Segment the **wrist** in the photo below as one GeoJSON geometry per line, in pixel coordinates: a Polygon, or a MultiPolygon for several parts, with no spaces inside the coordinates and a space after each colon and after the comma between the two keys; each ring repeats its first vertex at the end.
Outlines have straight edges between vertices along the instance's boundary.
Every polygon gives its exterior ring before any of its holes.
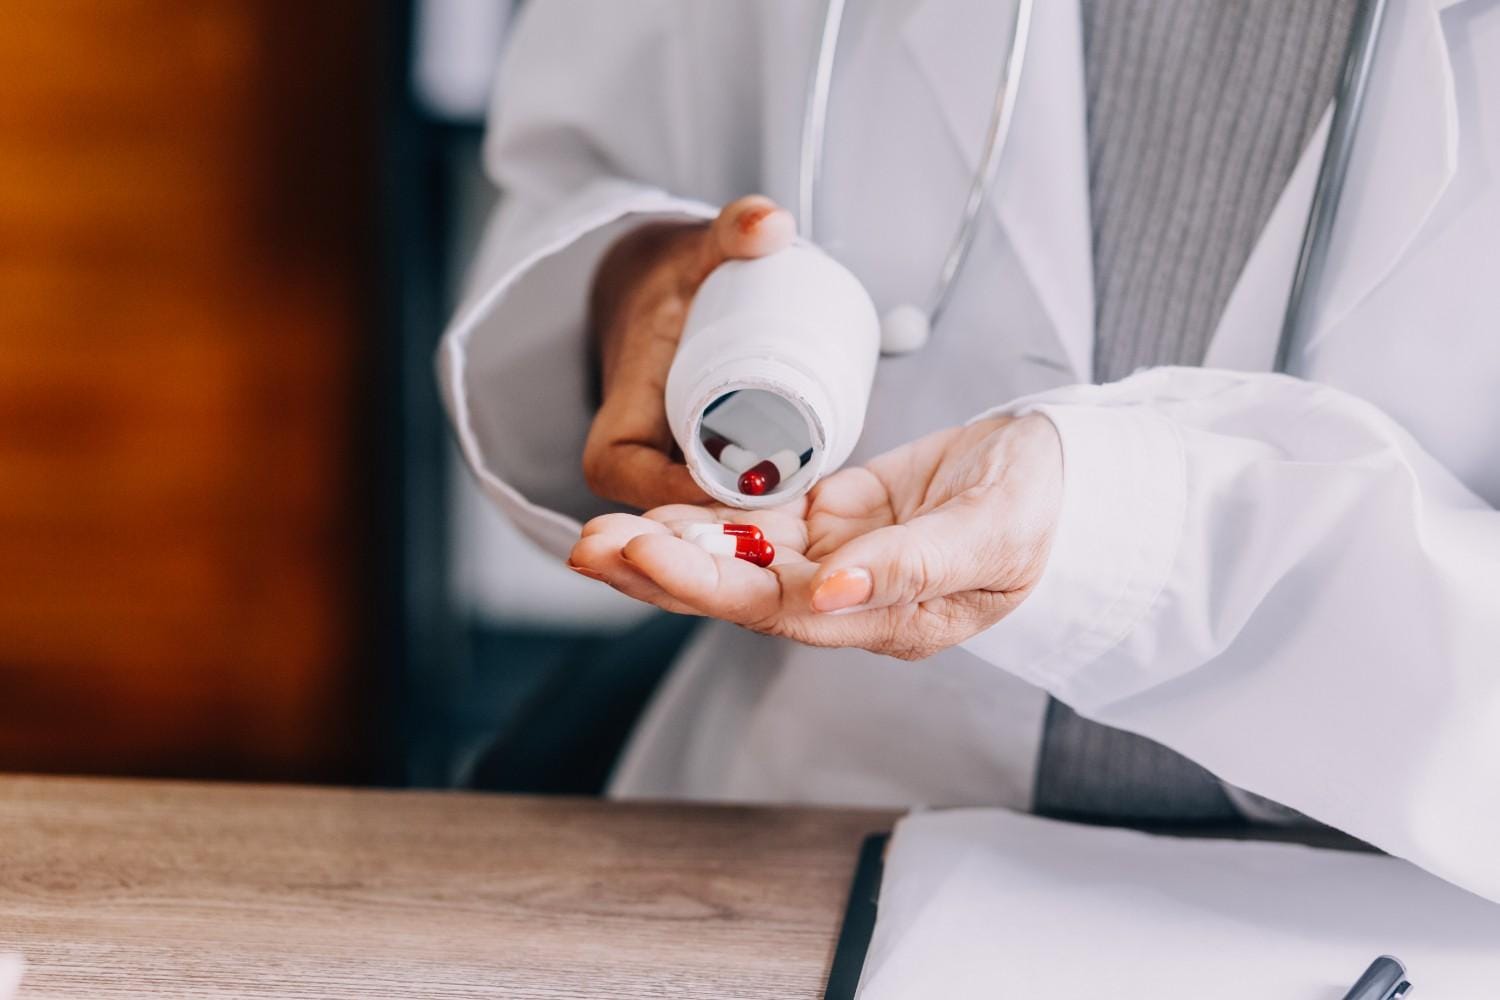
{"type": "Polygon", "coordinates": [[[1056,427],[1062,462],[1060,504],[1050,552],[1034,592],[1004,622],[964,644],[970,651],[1083,709],[1106,703],[1140,680],[1114,660],[1106,671],[1098,666],[1113,648],[1128,640],[1149,614],[1171,575],[1182,533],[1187,481],[1181,443],[1171,422],[1146,408],[1027,401],[1028,415],[1047,419],[1056,427]]]}

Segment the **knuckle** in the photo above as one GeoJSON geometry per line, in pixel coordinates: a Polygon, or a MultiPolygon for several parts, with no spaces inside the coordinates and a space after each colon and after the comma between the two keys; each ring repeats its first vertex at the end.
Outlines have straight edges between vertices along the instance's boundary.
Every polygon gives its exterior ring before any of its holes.
{"type": "Polygon", "coordinates": [[[903,644],[890,647],[886,651],[887,655],[900,660],[908,662],[914,662],[923,658],[918,647],[903,644]]]}
{"type": "Polygon", "coordinates": [[[769,606],[764,601],[748,598],[742,598],[733,602],[727,609],[733,620],[741,623],[753,631],[770,634],[783,632],[783,616],[779,607],[769,606]]]}
{"type": "Polygon", "coordinates": [[[604,514],[595,516],[583,524],[580,534],[580,544],[592,536],[606,531],[610,527],[615,514],[604,514]]]}
{"type": "Polygon", "coordinates": [[[623,503],[632,503],[634,499],[631,495],[626,478],[622,477],[617,458],[610,447],[602,445],[595,447],[586,447],[582,461],[582,471],[585,483],[592,492],[603,499],[623,503]]]}
{"type": "Polygon", "coordinates": [[[906,651],[905,659],[910,662],[923,661],[948,648],[951,644],[946,642],[924,641],[910,646],[906,651]]]}
{"type": "Polygon", "coordinates": [[[1018,599],[1011,593],[991,591],[974,591],[965,594],[956,617],[959,625],[963,629],[965,638],[997,623],[1012,611],[1016,605],[1018,599]]]}
{"type": "Polygon", "coordinates": [[[895,646],[889,651],[889,655],[906,662],[916,662],[929,658],[940,648],[922,643],[907,641],[895,646]]]}
{"type": "Polygon", "coordinates": [[[602,449],[591,441],[584,449],[581,462],[582,472],[586,483],[590,489],[597,493],[603,493],[606,485],[606,470],[607,466],[602,449]]]}
{"type": "Polygon", "coordinates": [[[935,576],[931,555],[925,551],[924,547],[911,541],[903,540],[903,544],[897,550],[892,569],[890,585],[892,604],[912,604],[929,592],[935,576]]]}
{"type": "Polygon", "coordinates": [[[889,654],[903,660],[912,661],[923,660],[952,645],[958,637],[953,621],[946,613],[919,606],[914,613],[894,624],[888,637],[887,645],[889,654]]]}
{"type": "Polygon", "coordinates": [[[785,636],[799,642],[810,643],[806,630],[797,628],[794,621],[783,614],[780,597],[774,603],[757,600],[749,600],[735,604],[734,610],[737,620],[753,631],[764,634],[785,636]]]}
{"type": "MultiPolygon", "coordinates": [[[[769,635],[775,635],[780,633],[778,615],[764,615],[751,617],[740,622],[744,628],[757,633],[769,635]]],[[[787,637],[801,641],[797,635],[788,635],[787,637]]]]}

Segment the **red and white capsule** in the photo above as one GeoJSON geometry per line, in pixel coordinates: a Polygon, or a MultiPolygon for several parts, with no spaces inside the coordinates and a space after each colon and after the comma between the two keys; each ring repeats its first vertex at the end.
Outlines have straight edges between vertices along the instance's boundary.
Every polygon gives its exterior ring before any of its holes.
{"type": "Polygon", "coordinates": [[[681,528],[679,532],[680,537],[692,541],[702,536],[717,536],[726,535],[747,537],[757,540],[763,539],[763,533],[756,525],[744,523],[709,522],[692,522],[681,528]]]}
{"type": "Polygon", "coordinates": [[[797,453],[784,449],[744,471],[738,481],[739,490],[743,495],[760,496],[775,490],[784,480],[789,478],[801,468],[802,462],[797,453]]]}
{"type": "Polygon", "coordinates": [[[760,457],[754,453],[737,445],[720,435],[709,433],[703,439],[703,445],[710,456],[735,474],[743,473],[760,461],[760,457]]]}
{"type": "Polygon", "coordinates": [[[760,456],[749,450],[733,444],[728,444],[717,457],[719,462],[733,473],[737,475],[745,472],[760,462],[760,456]]]}
{"type": "Polygon", "coordinates": [[[711,554],[736,557],[762,567],[769,566],[776,556],[774,546],[764,536],[758,527],[748,524],[710,522],[693,524],[682,530],[681,537],[711,554]]]}
{"type": "Polygon", "coordinates": [[[720,435],[709,433],[702,438],[702,442],[705,449],[713,459],[719,460],[724,448],[730,445],[729,441],[720,435]]]}

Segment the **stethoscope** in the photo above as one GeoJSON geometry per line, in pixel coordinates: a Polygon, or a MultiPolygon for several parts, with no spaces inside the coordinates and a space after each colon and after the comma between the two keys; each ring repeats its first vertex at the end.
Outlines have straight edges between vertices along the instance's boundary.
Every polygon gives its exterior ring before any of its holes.
{"type": "MultiPolygon", "coordinates": [[[[1322,281],[1329,244],[1388,0],[1358,0],[1336,94],[1330,132],[1317,177],[1275,356],[1274,371],[1285,372],[1295,345],[1301,342],[1310,315],[1311,291],[1322,281]]],[[[1012,121],[1030,34],[1034,0],[1017,0],[1011,39],[986,132],[984,152],[972,178],[957,231],[947,251],[926,306],[902,303],[882,316],[881,348],[888,355],[906,354],[925,345],[942,317],[974,242],[981,213],[995,178],[1012,121]]],[[[826,143],[826,122],[836,54],[846,0],[828,0],[812,78],[808,88],[799,155],[798,206],[803,238],[816,243],[816,205],[826,143]]]]}

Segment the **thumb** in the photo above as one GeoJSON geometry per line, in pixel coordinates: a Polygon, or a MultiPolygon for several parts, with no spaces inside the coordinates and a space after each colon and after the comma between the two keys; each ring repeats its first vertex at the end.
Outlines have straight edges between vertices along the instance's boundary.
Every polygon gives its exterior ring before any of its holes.
{"type": "Polygon", "coordinates": [[[769,255],[789,246],[796,237],[796,225],[792,215],[769,198],[761,195],[750,195],[736,200],[725,206],[711,224],[703,242],[703,251],[699,263],[699,280],[726,260],[756,258],[769,255]]]}
{"type": "Polygon", "coordinates": [[[997,582],[1011,578],[1006,565],[1008,545],[996,511],[988,505],[968,499],[952,501],[905,523],[880,528],[851,540],[826,557],[812,582],[812,609],[820,613],[915,604],[966,591],[1001,589],[997,582]]]}

